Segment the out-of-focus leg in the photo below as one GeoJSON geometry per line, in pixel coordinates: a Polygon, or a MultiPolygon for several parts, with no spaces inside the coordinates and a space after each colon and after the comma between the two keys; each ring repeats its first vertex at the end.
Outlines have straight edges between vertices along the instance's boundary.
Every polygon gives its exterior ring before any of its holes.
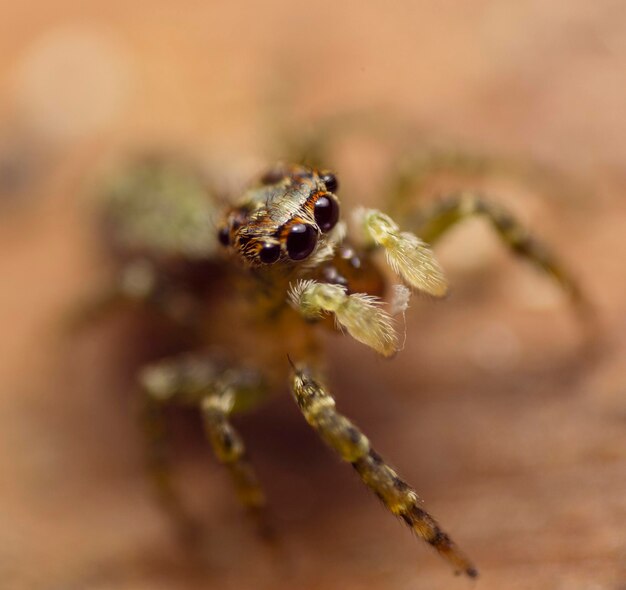
{"type": "Polygon", "coordinates": [[[167,510],[178,522],[187,520],[173,486],[170,467],[164,453],[164,429],[162,411],[167,404],[185,405],[199,408],[202,414],[208,439],[218,460],[227,467],[232,478],[240,501],[249,509],[258,524],[262,525],[261,532],[266,533],[268,528],[263,515],[265,499],[256,476],[247,458],[242,440],[228,419],[238,405],[249,405],[260,398],[265,385],[261,376],[253,371],[224,366],[210,358],[201,356],[186,355],[159,362],[142,370],[140,380],[146,399],[146,439],[148,443],[148,465],[152,480],[156,483],[158,494],[167,510]]]}

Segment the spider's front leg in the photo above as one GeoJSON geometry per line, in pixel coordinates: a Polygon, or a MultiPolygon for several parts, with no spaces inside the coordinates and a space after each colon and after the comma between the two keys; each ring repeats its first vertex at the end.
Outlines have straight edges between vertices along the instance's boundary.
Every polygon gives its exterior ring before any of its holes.
{"type": "Polygon", "coordinates": [[[228,419],[234,411],[255,403],[263,393],[265,386],[263,380],[256,372],[222,366],[206,357],[185,355],[157,363],[146,368],[141,372],[140,380],[145,396],[149,419],[145,422],[148,447],[148,466],[150,475],[165,508],[177,522],[186,528],[190,520],[183,510],[181,502],[175,493],[171,475],[171,469],[163,453],[164,436],[162,411],[166,404],[175,404],[197,407],[202,413],[206,435],[218,460],[228,468],[239,499],[257,522],[260,531],[265,537],[270,531],[264,516],[265,498],[257,477],[248,459],[243,441],[228,419]]]}
{"type": "Polygon", "coordinates": [[[381,302],[378,298],[362,293],[348,294],[346,287],[337,284],[321,283],[314,280],[300,280],[290,288],[289,299],[292,306],[307,319],[315,319],[332,312],[339,327],[345,329],[354,339],[369,346],[384,356],[390,356],[398,350],[398,340],[391,316],[382,309],[381,302]]]}
{"type": "MultiPolygon", "coordinates": [[[[289,302],[303,316],[308,319],[315,319],[326,314],[333,314],[339,327],[346,330],[353,338],[369,346],[384,356],[390,356],[398,350],[399,344],[392,317],[382,307],[382,301],[377,297],[363,293],[349,293],[347,287],[342,285],[319,282],[315,280],[300,280],[289,288],[289,302]]],[[[433,296],[443,296],[447,291],[447,283],[440,267],[428,245],[409,232],[402,232],[391,218],[377,210],[362,210],[360,214],[367,234],[372,242],[385,250],[389,263],[408,285],[417,290],[425,292],[433,296]]]]}
{"type": "Polygon", "coordinates": [[[358,211],[357,215],[360,219],[365,232],[369,240],[375,245],[384,249],[388,261],[393,270],[412,288],[436,297],[443,297],[447,292],[448,285],[442,270],[428,244],[410,232],[403,232],[395,222],[387,215],[377,210],[370,209],[358,211]]]}
{"type": "Polygon", "coordinates": [[[303,368],[294,366],[291,378],[291,384],[294,397],[306,420],[319,434],[324,441],[345,461],[352,464],[366,486],[372,490],[392,513],[400,518],[419,536],[431,545],[450,563],[457,573],[463,573],[472,578],[478,577],[478,571],[472,563],[459,549],[428,512],[422,508],[422,504],[415,490],[406,482],[373,450],[367,437],[349,420],[336,410],[335,401],[328,391],[303,368]]]}

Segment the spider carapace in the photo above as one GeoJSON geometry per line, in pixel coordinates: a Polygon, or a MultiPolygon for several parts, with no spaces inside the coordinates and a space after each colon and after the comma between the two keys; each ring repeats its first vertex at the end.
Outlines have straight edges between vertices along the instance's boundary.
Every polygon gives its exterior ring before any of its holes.
{"type": "Polygon", "coordinates": [[[230,421],[233,413],[255,406],[288,379],[293,396],[308,423],[343,461],[351,464],[365,485],[381,500],[388,510],[439,552],[457,572],[476,578],[478,570],[424,508],[415,490],[376,453],[367,437],[336,409],[335,401],[325,384],[318,326],[339,330],[388,358],[400,348],[394,316],[405,311],[411,291],[441,298],[447,291],[446,281],[429,245],[461,220],[474,215],[485,216],[506,245],[556,279],[575,300],[580,300],[579,290],[558,261],[509,214],[481,196],[470,192],[456,193],[431,205],[406,232],[387,214],[373,209],[357,210],[351,220],[355,241],[348,241],[347,220],[340,203],[337,177],[331,171],[300,165],[278,165],[267,172],[241,198],[218,209],[205,184],[175,163],[156,159],[142,162],[107,190],[108,220],[115,240],[127,253],[108,301],[138,300],[199,334],[195,348],[172,358],[161,359],[140,370],[139,379],[146,407],[145,420],[150,471],[165,507],[182,524],[189,518],[172,484],[169,467],[161,450],[163,409],[171,403],[196,407],[202,415],[206,436],[217,458],[230,472],[239,500],[263,523],[265,497],[242,440],[230,421]],[[229,320],[221,321],[228,306],[237,306],[248,341],[257,339],[252,354],[240,346],[225,347],[231,333],[229,320]],[[212,288],[218,284],[226,301],[206,316],[206,285],[212,288]],[[190,282],[179,267],[204,264],[204,288],[190,282]],[[376,251],[383,251],[389,269],[382,268],[376,251]]]}

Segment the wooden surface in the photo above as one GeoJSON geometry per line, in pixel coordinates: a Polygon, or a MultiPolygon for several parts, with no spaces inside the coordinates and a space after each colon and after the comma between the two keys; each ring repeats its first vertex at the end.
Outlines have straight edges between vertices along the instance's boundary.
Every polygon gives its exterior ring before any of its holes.
{"type": "MultiPolygon", "coordinates": [[[[195,432],[179,441],[181,484],[210,531],[205,560],[191,561],[174,541],[143,480],[127,371],[137,353],[128,322],[119,317],[73,340],[61,337],[58,318],[104,274],[86,213],[85,186],[101,162],[132,146],[157,145],[198,153],[219,163],[226,177],[255,170],[268,156],[273,122],[304,128],[322,114],[385,107],[427,134],[497,153],[521,155],[558,166],[586,189],[551,197],[500,179],[489,187],[557,248],[583,281],[598,309],[605,339],[596,358],[584,352],[582,333],[557,292],[532,271],[508,258],[480,223],[458,231],[437,249],[453,283],[453,295],[444,303],[417,301],[408,313],[406,349],[391,362],[376,359],[363,347],[339,338],[328,338],[333,388],[340,407],[366,431],[381,453],[419,490],[427,505],[480,566],[480,589],[621,590],[626,586],[626,314],[624,163],[626,152],[626,13],[622,2],[560,2],[326,3],[299,6],[285,2],[176,5],[164,2],[96,2],[87,10],[65,0],[4,6],[0,27],[0,157],[4,163],[0,196],[0,511],[0,587],[13,589],[378,588],[462,588],[470,582],[452,577],[444,563],[392,519],[311,433],[286,392],[256,414],[238,420],[267,489],[285,552],[274,556],[254,538],[230,493],[229,483],[195,432]]],[[[386,161],[371,141],[357,150],[339,150],[332,164],[339,170],[348,203],[381,202],[375,191],[386,161]]]]}

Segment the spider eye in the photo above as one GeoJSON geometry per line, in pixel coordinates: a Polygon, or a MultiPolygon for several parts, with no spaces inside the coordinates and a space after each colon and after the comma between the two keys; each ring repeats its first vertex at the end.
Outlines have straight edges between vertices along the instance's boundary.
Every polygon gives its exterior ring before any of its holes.
{"type": "Polygon", "coordinates": [[[280,168],[274,168],[267,171],[261,178],[261,183],[265,185],[270,185],[275,184],[281,181],[285,176],[285,171],[280,168]]]}
{"type": "Polygon", "coordinates": [[[316,246],[317,238],[317,233],[312,225],[299,223],[292,226],[287,237],[286,247],[288,256],[293,260],[302,260],[309,256],[316,246]]]}
{"type": "Polygon", "coordinates": [[[323,195],[316,200],[314,207],[314,217],[317,224],[322,232],[325,233],[331,230],[336,224],[339,218],[339,207],[335,199],[329,196],[323,195]]]}
{"type": "Polygon", "coordinates": [[[280,255],[280,248],[279,244],[265,243],[262,247],[259,253],[259,258],[263,264],[271,264],[277,261],[280,255]]]}
{"type": "Polygon", "coordinates": [[[335,175],[329,172],[327,172],[322,175],[321,180],[325,185],[327,190],[332,193],[336,192],[338,188],[338,181],[335,175]]]}
{"type": "Polygon", "coordinates": [[[224,227],[220,228],[218,232],[218,236],[217,236],[220,243],[224,246],[229,246],[230,244],[230,233],[228,227],[224,226],[224,227]]]}

